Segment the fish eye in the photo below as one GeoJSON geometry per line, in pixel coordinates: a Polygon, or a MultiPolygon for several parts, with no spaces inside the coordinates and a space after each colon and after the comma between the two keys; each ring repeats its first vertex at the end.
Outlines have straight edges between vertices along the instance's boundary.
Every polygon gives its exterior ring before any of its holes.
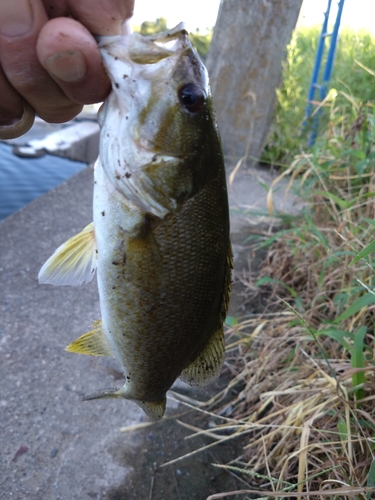
{"type": "Polygon", "coordinates": [[[200,111],[203,107],[205,102],[205,92],[199,86],[194,83],[188,83],[180,88],[178,91],[178,96],[181,103],[184,108],[191,113],[196,113],[200,111]]]}

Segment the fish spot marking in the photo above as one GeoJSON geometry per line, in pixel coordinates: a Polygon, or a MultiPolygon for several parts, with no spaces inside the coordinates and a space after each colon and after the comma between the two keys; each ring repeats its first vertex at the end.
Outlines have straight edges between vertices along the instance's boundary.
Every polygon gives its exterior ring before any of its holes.
{"type": "Polygon", "coordinates": [[[118,88],[119,88],[119,84],[115,82],[115,87],[118,88]]]}
{"type": "Polygon", "coordinates": [[[102,211],[101,214],[104,218],[105,215],[105,211],[102,211]]]}

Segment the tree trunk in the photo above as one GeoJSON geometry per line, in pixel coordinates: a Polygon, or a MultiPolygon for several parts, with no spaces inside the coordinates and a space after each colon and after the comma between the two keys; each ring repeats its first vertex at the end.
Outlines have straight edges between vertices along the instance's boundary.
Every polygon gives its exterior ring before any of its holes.
{"type": "Polygon", "coordinates": [[[222,138],[224,154],[235,161],[244,156],[258,159],[262,151],[272,118],[276,97],[275,91],[281,80],[282,62],[285,56],[285,49],[290,39],[297,20],[302,0],[222,0],[206,64],[209,72],[214,104],[222,138]]]}

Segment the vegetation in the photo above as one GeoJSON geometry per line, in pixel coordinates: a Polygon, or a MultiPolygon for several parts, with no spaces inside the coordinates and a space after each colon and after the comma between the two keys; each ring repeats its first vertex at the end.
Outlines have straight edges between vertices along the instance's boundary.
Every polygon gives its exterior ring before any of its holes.
{"type": "MultiPolygon", "coordinates": [[[[308,90],[310,84],[320,30],[320,26],[311,28],[302,28],[294,34],[291,42],[287,48],[287,54],[283,70],[283,81],[281,87],[277,91],[277,105],[272,126],[263,155],[262,160],[268,163],[276,163],[289,164],[295,155],[300,153],[301,148],[306,150],[309,127],[304,128],[304,119],[308,90]]],[[[340,34],[328,99],[323,107],[324,111],[330,107],[332,102],[346,114],[353,111],[351,100],[352,96],[358,105],[375,100],[375,91],[374,78],[365,68],[375,68],[374,36],[364,31],[355,32],[348,29],[343,29],[340,34]]],[[[328,127],[327,113],[324,113],[320,122],[322,132],[328,127]]]]}

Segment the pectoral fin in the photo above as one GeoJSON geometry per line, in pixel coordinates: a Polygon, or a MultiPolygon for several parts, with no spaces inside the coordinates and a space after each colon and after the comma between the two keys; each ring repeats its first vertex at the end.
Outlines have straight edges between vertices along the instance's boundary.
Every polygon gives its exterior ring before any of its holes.
{"type": "Polygon", "coordinates": [[[194,386],[204,386],[217,378],[220,373],[224,358],[225,351],[224,334],[223,328],[219,328],[211,337],[205,347],[193,362],[181,373],[179,378],[183,381],[194,386]]]}
{"type": "Polygon", "coordinates": [[[96,267],[96,248],[94,227],[93,223],[91,223],[79,233],[71,238],[58,248],[42,267],[38,275],[39,283],[43,284],[62,285],[70,285],[75,286],[90,282],[94,275],[96,267]]]}
{"type": "Polygon", "coordinates": [[[65,349],[66,351],[94,356],[115,357],[111,349],[105,336],[102,331],[102,321],[96,321],[93,325],[94,329],[91,331],[83,335],[73,342],[65,349]]]}

